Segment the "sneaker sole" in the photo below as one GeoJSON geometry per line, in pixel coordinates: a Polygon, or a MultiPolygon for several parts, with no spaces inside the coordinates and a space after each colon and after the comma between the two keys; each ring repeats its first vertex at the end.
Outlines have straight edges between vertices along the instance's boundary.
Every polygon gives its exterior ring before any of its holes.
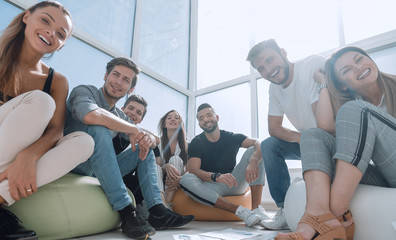
{"type": "Polygon", "coordinates": [[[39,239],[38,236],[30,236],[32,237],[18,238],[18,240],[38,240],[39,239]]]}
{"type": "Polygon", "coordinates": [[[287,226],[282,226],[278,227],[270,226],[266,226],[260,222],[260,225],[266,229],[271,230],[287,230],[290,228],[287,226]]]}
{"type": "Polygon", "coordinates": [[[260,223],[260,218],[254,221],[254,222],[249,225],[245,224],[249,227],[256,225],[259,221],[260,223]]]}
{"type": "Polygon", "coordinates": [[[131,234],[126,234],[128,233],[123,232],[128,238],[141,239],[147,239],[146,237],[148,236],[146,235],[151,236],[155,235],[156,231],[154,230],[149,232],[148,232],[141,235],[136,236],[131,234]]]}
{"type": "Polygon", "coordinates": [[[152,236],[156,233],[155,231],[153,232],[145,233],[145,234],[137,236],[129,235],[124,233],[128,238],[139,239],[146,239],[151,236],[152,236]]]}
{"type": "Polygon", "coordinates": [[[177,228],[185,225],[193,221],[195,219],[193,218],[192,220],[186,223],[179,224],[168,226],[155,227],[153,226],[155,230],[164,230],[172,228],[177,228]]]}

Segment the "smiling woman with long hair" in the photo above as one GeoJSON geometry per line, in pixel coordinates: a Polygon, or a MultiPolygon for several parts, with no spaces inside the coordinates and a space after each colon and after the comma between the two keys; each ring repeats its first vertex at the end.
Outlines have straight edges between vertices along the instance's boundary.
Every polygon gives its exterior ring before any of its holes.
{"type": "Polygon", "coordinates": [[[159,147],[161,156],[156,158],[157,166],[157,171],[159,182],[160,191],[164,192],[164,199],[166,205],[170,206],[174,196],[175,192],[179,186],[181,177],[185,171],[185,165],[187,161],[187,145],[183,119],[176,110],[169,110],[160,120],[158,127],[161,141],[159,147]],[[165,186],[164,188],[163,177],[165,174],[165,186]]]}
{"type": "MultiPolygon", "coordinates": [[[[10,205],[19,200],[35,193],[37,188],[57,179],[67,173],[79,164],[87,160],[93,150],[93,139],[88,135],[78,131],[63,137],[63,131],[65,118],[66,100],[68,93],[68,82],[66,78],[46,65],[41,60],[43,56],[60,50],[72,33],[72,23],[70,13],[59,3],[51,1],[43,1],[22,12],[9,24],[0,37],[0,204],[10,205]]],[[[21,226],[14,215],[0,206],[0,239],[37,239],[36,233],[21,226]]]]}
{"type": "Polygon", "coordinates": [[[302,133],[301,149],[303,172],[307,194],[307,200],[305,212],[297,228],[297,232],[291,233],[281,233],[274,239],[311,239],[316,235],[315,239],[353,239],[355,226],[352,215],[349,209],[352,198],[359,183],[378,186],[396,188],[396,150],[394,146],[396,139],[396,113],[395,109],[396,95],[396,76],[381,72],[376,64],[364,50],[356,47],[345,47],[336,52],[327,60],[325,71],[318,71],[315,76],[315,81],[329,88],[319,89],[320,93],[316,116],[319,128],[310,129],[302,133]]]}

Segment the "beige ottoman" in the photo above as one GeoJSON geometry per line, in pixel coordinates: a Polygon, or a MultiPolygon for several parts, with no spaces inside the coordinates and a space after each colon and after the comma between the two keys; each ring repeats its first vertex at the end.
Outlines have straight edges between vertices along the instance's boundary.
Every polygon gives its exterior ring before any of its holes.
{"type": "MultiPolygon", "coordinates": [[[[386,188],[367,185],[359,185],[351,202],[351,209],[356,226],[355,229],[354,240],[395,239],[396,239],[396,188],[386,188]]],[[[306,201],[306,195],[305,184],[302,180],[291,185],[286,195],[284,208],[287,222],[292,232],[295,231],[298,223],[304,212],[306,201]]]]}
{"type": "MultiPolygon", "coordinates": [[[[184,215],[193,215],[195,216],[194,220],[203,221],[241,221],[241,219],[234,214],[227,211],[210,206],[202,204],[194,200],[184,193],[184,190],[178,189],[174,197],[173,202],[173,211],[179,214],[184,215]]],[[[246,208],[251,209],[251,194],[249,189],[245,194],[237,196],[227,196],[224,198],[235,204],[244,206],[246,208]]]]}

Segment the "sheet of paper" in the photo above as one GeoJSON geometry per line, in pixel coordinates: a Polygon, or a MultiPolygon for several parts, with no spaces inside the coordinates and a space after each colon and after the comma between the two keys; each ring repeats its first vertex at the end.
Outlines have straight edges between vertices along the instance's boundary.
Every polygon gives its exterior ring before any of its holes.
{"type": "Polygon", "coordinates": [[[238,240],[255,237],[256,236],[261,235],[261,233],[257,232],[252,232],[240,230],[236,230],[231,228],[227,229],[218,231],[214,231],[205,233],[198,234],[201,236],[211,237],[212,238],[226,240],[238,240]]]}
{"type": "Polygon", "coordinates": [[[174,240],[222,240],[219,238],[214,238],[205,236],[195,235],[179,234],[174,234],[173,237],[174,240]]]}

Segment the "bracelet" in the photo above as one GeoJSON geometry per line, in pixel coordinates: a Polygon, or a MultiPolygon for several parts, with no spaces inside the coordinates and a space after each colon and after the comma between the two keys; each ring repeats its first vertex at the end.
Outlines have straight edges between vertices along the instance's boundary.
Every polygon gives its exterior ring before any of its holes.
{"type": "Polygon", "coordinates": [[[217,178],[222,174],[220,173],[216,172],[218,173],[213,173],[211,174],[211,178],[213,182],[216,182],[216,178],[217,178]]]}
{"type": "Polygon", "coordinates": [[[321,90],[324,88],[328,88],[328,86],[325,82],[324,84],[319,85],[318,90],[318,94],[320,94],[321,90]]]}

